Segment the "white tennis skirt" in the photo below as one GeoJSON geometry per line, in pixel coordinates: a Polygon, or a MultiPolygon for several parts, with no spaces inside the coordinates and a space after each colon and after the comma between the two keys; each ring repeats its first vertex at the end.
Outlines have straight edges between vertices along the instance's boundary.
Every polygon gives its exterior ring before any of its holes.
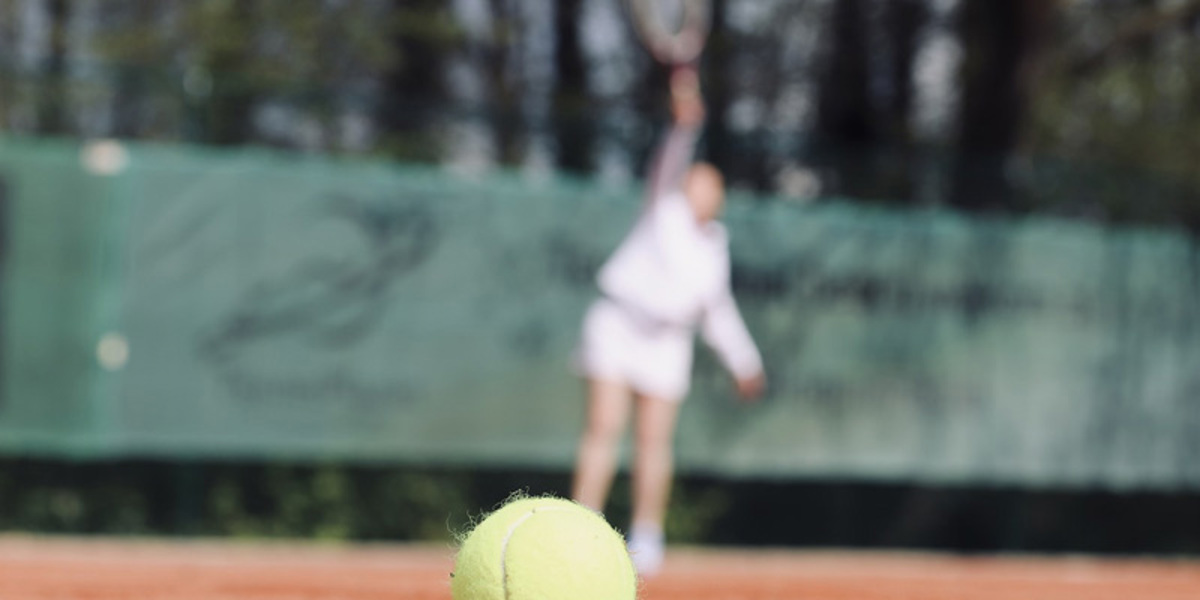
{"type": "Polygon", "coordinates": [[[610,299],[601,297],[590,306],[583,321],[582,338],[575,357],[575,367],[580,375],[587,378],[624,383],[638,393],[671,401],[682,401],[689,391],[693,354],[693,332],[686,327],[647,320],[610,299]]]}

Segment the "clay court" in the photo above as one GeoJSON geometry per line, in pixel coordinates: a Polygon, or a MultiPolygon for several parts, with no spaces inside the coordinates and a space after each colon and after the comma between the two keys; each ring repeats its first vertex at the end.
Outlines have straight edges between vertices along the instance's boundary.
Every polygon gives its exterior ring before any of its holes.
{"type": "MultiPolygon", "coordinates": [[[[405,546],[337,547],[276,543],[125,541],[9,537],[0,539],[0,598],[7,600],[340,600],[447,600],[453,549],[442,546],[405,546]]],[[[1187,561],[1074,558],[966,558],[937,555],[683,549],[670,555],[665,575],[644,585],[640,597],[645,600],[826,600],[975,599],[1068,600],[1134,599],[1177,600],[1200,598],[1200,563],[1187,561]]]]}

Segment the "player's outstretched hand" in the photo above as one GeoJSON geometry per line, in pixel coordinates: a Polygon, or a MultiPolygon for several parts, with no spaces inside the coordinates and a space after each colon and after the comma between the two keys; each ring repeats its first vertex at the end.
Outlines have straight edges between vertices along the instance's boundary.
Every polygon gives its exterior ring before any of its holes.
{"type": "Polygon", "coordinates": [[[759,400],[763,395],[766,389],[766,380],[765,373],[760,373],[752,377],[737,379],[736,384],[738,395],[743,402],[751,403],[759,400]]]}

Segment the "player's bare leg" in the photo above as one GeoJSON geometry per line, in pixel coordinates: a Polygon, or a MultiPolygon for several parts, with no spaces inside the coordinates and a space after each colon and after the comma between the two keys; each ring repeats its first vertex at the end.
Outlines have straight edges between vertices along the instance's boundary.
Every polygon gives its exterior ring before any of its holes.
{"type": "Polygon", "coordinates": [[[579,446],[571,496],[578,502],[597,511],[603,510],[616,470],[619,446],[629,417],[631,401],[631,391],[625,384],[609,381],[589,380],[586,422],[579,446]]]}
{"type": "Polygon", "coordinates": [[[639,572],[644,575],[653,575],[659,570],[663,557],[663,526],[670,493],[673,473],[673,437],[680,403],[650,396],[639,395],[637,399],[636,448],[633,475],[633,510],[630,534],[630,549],[639,572]]]}

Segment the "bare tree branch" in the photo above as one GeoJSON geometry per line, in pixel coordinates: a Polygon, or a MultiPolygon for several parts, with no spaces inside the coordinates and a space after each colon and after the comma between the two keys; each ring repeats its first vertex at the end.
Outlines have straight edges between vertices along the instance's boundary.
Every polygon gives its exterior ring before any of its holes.
{"type": "Polygon", "coordinates": [[[1065,71],[1075,76],[1084,75],[1093,71],[1107,62],[1135,47],[1152,39],[1163,31],[1170,28],[1200,17],[1200,0],[1190,0],[1169,8],[1152,10],[1132,20],[1102,44],[1067,57],[1064,62],[1065,71]]]}

